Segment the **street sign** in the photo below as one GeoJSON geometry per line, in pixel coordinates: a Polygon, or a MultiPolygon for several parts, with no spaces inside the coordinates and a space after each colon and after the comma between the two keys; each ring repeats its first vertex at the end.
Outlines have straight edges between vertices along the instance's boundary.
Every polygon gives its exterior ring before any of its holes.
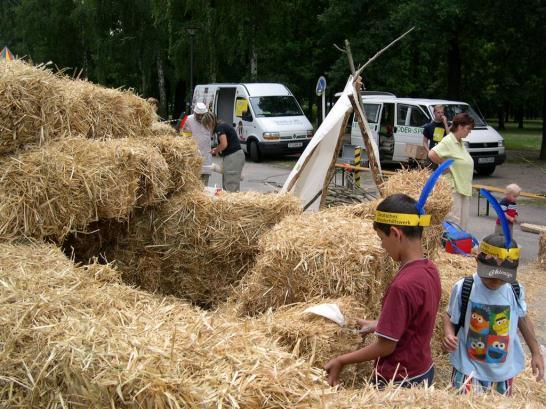
{"type": "Polygon", "coordinates": [[[326,86],[327,85],[326,80],[324,76],[320,76],[317,82],[316,88],[316,92],[317,96],[321,96],[325,92],[326,86]]]}

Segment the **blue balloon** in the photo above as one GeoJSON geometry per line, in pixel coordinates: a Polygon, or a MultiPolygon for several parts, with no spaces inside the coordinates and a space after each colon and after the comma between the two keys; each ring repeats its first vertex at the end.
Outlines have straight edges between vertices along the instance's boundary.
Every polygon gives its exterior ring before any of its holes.
{"type": "Polygon", "coordinates": [[[508,220],[507,220],[504,212],[497,201],[488,190],[481,188],[479,193],[486,198],[492,206],[497,214],[504,234],[505,240],[505,248],[509,249],[512,242],[509,226],[508,220]]]}
{"type": "Polygon", "coordinates": [[[417,208],[419,215],[424,215],[424,207],[429,195],[430,194],[438,179],[446,169],[447,169],[454,163],[454,159],[449,159],[440,164],[438,168],[433,172],[425,184],[422,190],[417,204],[417,208]]]}

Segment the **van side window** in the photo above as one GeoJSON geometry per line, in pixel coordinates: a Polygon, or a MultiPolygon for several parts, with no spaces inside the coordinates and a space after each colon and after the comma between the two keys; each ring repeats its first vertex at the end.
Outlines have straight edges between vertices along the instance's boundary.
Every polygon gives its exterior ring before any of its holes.
{"type": "Polygon", "coordinates": [[[378,104],[374,104],[364,103],[364,108],[366,116],[367,121],[374,124],[378,122],[378,116],[380,109],[380,105],[378,104]]]}
{"type": "Polygon", "coordinates": [[[411,110],[410,117],[409,126],[416,127],[422,127],[429,122],[428,118],[426,116],[421,110],[418,106],[411,106],[411,110]]]}
{"type": "Polygon", "coordinates": [[[408,112],[410,108],[408,105],[401,104],[397,104],[397,125],[406,125],[407,123],[406,121],[408,112]]]}
{"type": "Polygon", "coordinates": [[[244,113],[249,110],[248,106],[249,106],[248,100],[245,98],[241,97],[237,97],[236,101],[235,112],[235,116],[239,117],[243,117],[244,113]]]}

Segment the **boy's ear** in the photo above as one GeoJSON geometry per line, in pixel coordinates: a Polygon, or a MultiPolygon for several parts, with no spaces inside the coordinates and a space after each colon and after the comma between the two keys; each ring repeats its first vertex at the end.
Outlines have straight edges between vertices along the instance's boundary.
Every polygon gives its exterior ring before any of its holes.
{"type": "Polygon", "coordinates": [[[401,229],[395,226],[390,226],[390,233],[396,235],[394,236],[398,239],[401,238],[403,234],[401,229]]]}

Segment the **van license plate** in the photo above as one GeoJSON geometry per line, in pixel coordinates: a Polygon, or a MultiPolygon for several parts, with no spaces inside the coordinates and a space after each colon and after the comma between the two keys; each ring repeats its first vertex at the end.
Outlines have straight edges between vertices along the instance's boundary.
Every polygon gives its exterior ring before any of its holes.
{"type": "Polygon", "coordinates": [[[482,158],[478,158],[478,163],[493,163],[495,162],[495,158],[493,157],[480,157],[482,158]]]}
{"type": "Polygon", "coordinates": [[[303,146],[303,143],[301,142],[296,142],[292,143],[289,143],[287,144],[288,148],[298,148],[303,146]]]}

